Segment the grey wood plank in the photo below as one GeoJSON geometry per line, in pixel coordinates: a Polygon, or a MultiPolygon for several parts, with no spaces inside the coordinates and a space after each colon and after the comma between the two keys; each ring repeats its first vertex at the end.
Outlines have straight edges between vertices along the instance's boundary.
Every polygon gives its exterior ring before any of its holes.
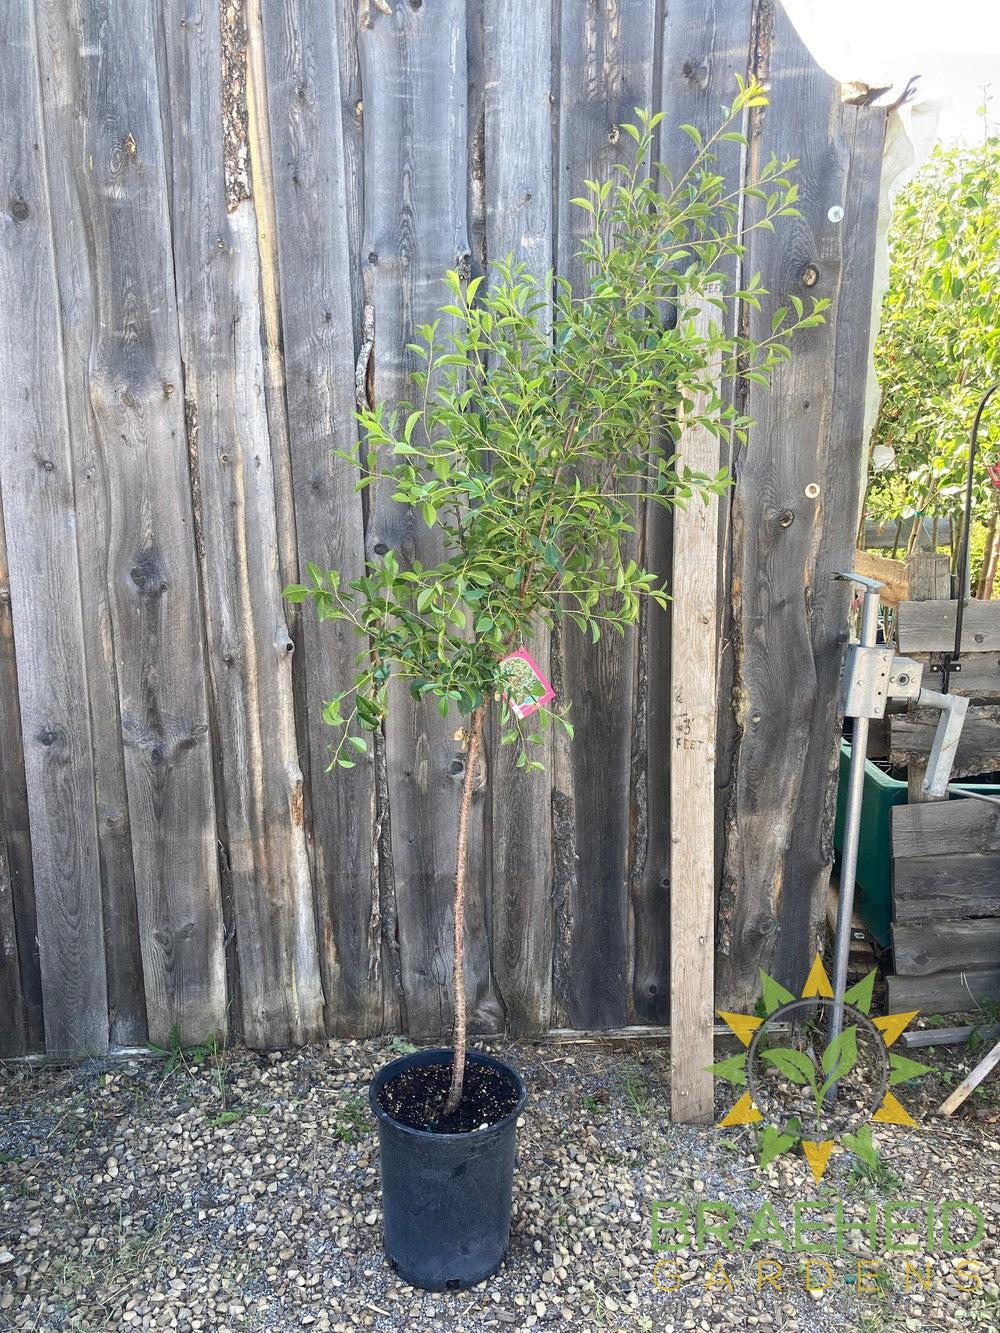
{"type": "MultiPolygon", "coordinates": [[[[364,558],[363,508],[355,489],[356,470],[332,454],[355,443],[355,331],[362,313],[352,308],[352,267],[360,258],[350,252],[350,215],[342,115],[341,63],[335,8],[297,0],[268,0],[263,11],[267,89],[273,169],[281,312],[296,544],[299,561],[341,571],[346,581],[361,575],[364,558]]],[[[303,655],[304,707],[308,731],[308,785],[311,795],[312,850],[320,955],[328,1031],[348,1034],[380,1032],[399,1010],[386,978],[386,966],[394,943],[388,932],[394,913],[380,902],[378,829],[373,761],[360,759],[353,770],[326,771],[334,739],[321,717],[324,702],[351,684],[359,643],[350,626],[317,623],[314,614],[302,616],[297,651],[303,655]]]]}
{"type": "MultiPolygon", "coordinates": [[[[634,1011],[640,1022],[666,1022],[669,1014],[669,900],[671,881],[670,810],[670,688],[671,616],[647,605],[645,635],[640,635],[636,713],[637,740],[633,747],[633,843],[630,899],[634,924],[632,990],[634,1011]],[[634,772],[638,755],[645,764],[645,771],[634,772]],[[646,722],[639,719],[645,698],[646,722]]],[[[747,74],[751,17],[750,0],[684,0],[666,7],[662,30],[659,108],[665,112],[657,154],[676,176],[686,168],[695,149],[679,125],[694,124],[706,138],[717,127],[720,106],[733,98],[736,73],[747,74]]],[[[716,775],[716,875],[721,877],[725,813],[731,776],[731,710],[728,705],[732,656],[723,650],[725,683],[720,678],[716,775]]],[[[670,586],[672,579],[672,512],[651,504],[645,517],[643,564],[670,586]]],[[[730,494],[720,498],[720,557],[717,570],[720,644],[728,640],[728,537],[730,494]]],[[[742,175],[743,146],[731,142],[718,145],[718,169],[735,188],[742,175]]],[[[734,256],[721,270],[729,281],[736,278],[739,265],[734,256]]],[[[723,441],[719,465],[730,465],[729,441],[723,441]]],[[[734,385],[723,384],[723,401],[731,402],[734,385]]],[[[728,328],[734,329],[738,311],[730,311],[728,328]]]]}
{"type": "MultiPolygon", "coordinates": [[[[992,772],[1000,767],[1000,705],[971,705],[968,711],[958,745],[951,778],[972,777],[992,772]]],[[[890,719],[890,761],[895,764],[904,764],[912,759],[929,756],[939,716],[938,710],[925,708],[892,715],[890,719]]]]}
{"type": "Polygon", "coordinates": [[[281,599],[275,494],[265,397],[256,219],[242,164],[249,158],[246,127],[228,96],[227,134],[223,148],[223,89],[240,88],[241,50],[223,46],[220,23],[206,23],[197,42],[191,39],[183,0],[167,0],[165,33],[172,156],[172,214],[189,451],[192,461],[197,542],[205,600],[209,671],[216,716],[226,849],[237,947],[242,1037],[253,1047],[285,1047],[317,1039],[323,1032],[323,1001],[304,820],[303,778],[297,752],[291,678],[292,648],[281,599]]]}
{"type": "MultiPolygon", "coordinates": [[[[558,632],[558,676],[563,700],[571,705],[575,739],[556,738],[556,861],[572,870],[566,886],[569,953],[556,969],[558,1000],[572,1027],[619,1027],[632,1017],[629,881],[629,818],[632,782],[632,711],[637,679],[637,633],[609,634],[593,646],[570,624],[558,632]]],[[[602,180],[632,143],[615,128],[652,103],[656,6],[647,0],[626,0],[614,6],[596,5],[586,0],[565,0],[560,7],[558,41],[558,165],[556,211],[556,267],[575,285],[584,278],[577,255],[590,215],[570,204],[585,179],[602,180]]]]}
{"type": "Polygon", "coordinates": [[[751,121],[750,171],[773,154],[798,158],[799,218],[782,220],[777,243],[764,231],[750,235],[746,269],[760,271],[771,296],[761,312],[747,312],[751,336],[768,336],[772,311],[790,292],[832,299],[825,324],[796,338],[791,361],[776,369],[769,388],[750,385],[746,407],[757,423],[735,457],[737,484],[733,494],[733,643],[736,677],[733,695],[739,738],[720,911],[719,1000],[732,1009],[754,1002],[761,966],[794,989],[804,981],[821,930],[830,861],[839,732],[837,684],[846,636],[848,594],[832,577],[837,568],[850,568],[854,545],[878,187],[884,126],[884,113],[841,105],[838,85],[816,65],[781,6],[755,4],[754,48],[758,72],[770,86],[770,106],[751,121]]]}
{"type": "Polygon", "coordinates": [[[0,11],[0,105],[3,109],[4,149],[0,156],[0,193],[5,203],[0,235],[0,408],[5,431],[0,466],[27,794],[30,807],[32,862],[47,1051],[54,1054],[96,1054],[108,1049],[108,1022],[97,825],[71,463],[50,210],[45,172],[44,133],[33,6],[25,0],[15,0],[0,11]]]}
{"type": "Polygon", "coordinates": [[[0,984],[0,1043],[11,1056],[44,1049],[41,976],[38,950],[36,908],[32,872],[30,830],[19,703],[9,575],[2,502],[0,496],[0,857],[3,861],[3,885],[0,889],[0,931],[4,938],[4,961],[0,965],[5,978],[0,984]]]}
{"type": "MultiPolygon", "coordinates": [[[[390,14],[373,5],[359,38],[364,100],[365,236],[362,247],[367,297],[375,313],[374,400],[389,407],[411,395],[412,354],[406,350],[418,324],[430,318],[447,298],[442,276],[447,268],[469,273],[470,253],[467,225],[466,17],[464,0],[446,0],[434,6],[397,5],[390,14]]],[[[402,972],[409,1029],[416,1034],[446,1034],[451,1028],[452,921],[451,902],[457,817],[465,758],[454,738],[458,715],[442,719],[431,701],[417,706],[405,690],[397,690],[386,729],[386,754],[402,972]]],[[[489,1030],[503,1023],[489,964],[488,873],[483,835],[484,797],[481,782],[476,786],[471,822],[465,957],[470,1027],[489,1030]]],[[[366,547],[371,558],[391,548],[405,561],[435,562],[442,554],[439,536],[426,528],[419,514],[381,493],[371,495],[366,547]]]]}
{"type": "MultiPolygon", "coordinates": [[[[954,649],[957,600],[902,602],[897,613],[896,635],[899,651],[904,654],[946,652],[954,649]]],[[[1000,648],[1000,602],[968,599],[963,616],[962,653],[997,652],[1000,648]]]]}
{"type": "Polygon", "coordinates": [[[151,5],[110,9],[87,0],[44,5],[43,53],[48,131],[62,146],[83,223],[73,242],[86,248],[91,264],[92,325],[85,370],[96,439],[95,459],[107,514],[102,570],[109,591],[149,1034],[162,1044],[175,1026],[183,1042],[195,1042],[226,1028],[226,993],[214,794],[208,740],[208,715],[168,205],[168,169],[161,132],[161,91],[156,60],[158,24],[151,5]]]}
{"type": "Polygon", "coordinates": [[[1000,852],[1000,805],[965,797],[940,803],[927,803],[894,806],[891,813],[892,849],[893,857],[952,855],[970,852],[1000,852]]]}
{"type": "MultiPolygon", "coordinates": [[[[982,702],[1000,702],[1000,656],[995,652],[964,653],[958,664],[960,670],[950,672],[948,689],[950,693],[967,696],[982,702]]],[[[940,689],[942,679],[940,666],[941,654],[917,653],[909,654],[924,665],[923,683],[926,688],[940,689]]]]}
{"type": "MultiPolygon", "coordinates": [[[[0,1058],[22,1057],[27,1051],[24,1008],[22,995],[17,934],[13,902],[13,893],[6,848],[6,839],[0,840],[0,1058]]],[[[0,810],[0,832],[3,832],[2,810],[0,810]]]]}
{"type": "MultiPolygon", "coordinates": [[[[551,1],[543,0],[518,13],[501,0],[487,0],[484,17],[485,153],[485,240],[488,259],[494,262],[511,254],[526,265],[543,289],[553,262],[552,207],[553,179],[551,1]]],[[[551,1011],[551,976],[554,922],[552,892],[551,739],[548,734],[541,758],[547,771],[525,774],[516,769],[513,747],[499,747],[494,727],[490,798],[492,873],[493,974],[510,1030],[516,1033],[548,1028],[551,1011]]],[[[549,670],[549,635],[543,628],[526,647],[547,674],[549,670]]]]}
{"type": "MultiPolygon", "coordinates": [[[[98,822],[110,1033],[111,1044],[130,1048],[147,1040],[147,1020],[125,768],[107,562],[110,540],[111,513],[91,399],[90,358],[95,339],[94,273],[83,203],[75,181],[75,146],[79,126],[76,117],[49,114],[47,122],[49,180],[71,438],[82,602],[98,822]]],[[[43,50],[45,61],[63,68],[65,29],[56,24],[43,50]]]]}
{"type": "Polygon", "coordinates": [[[893,865],[894,922],[905,923],[1000,915],[1000,853],[967,853],[955,855],[919,856],[896,858],[893,865]]]}
{"type": "Polygon", "coordinates": [[[940,972],[920,977],[887,976],[888,1005],[890,1012],[902,1012],[914,1009],[927,1013],[968,1012],[976,1009],[982,1000],[995,1004],[1000,998],[1000,969],[940,972]]]}
{"type": "Polygon", "coordinates": [[[23,760],[19,719],[16,702],[16,666],[10,610],[10,593],[2,508],[0,499],[0,1058],[24,1056],[28,1051],[27,1016],[22,986],[13,879],[8,855],[9,829],[19,806],[25,802],[23,760]],[[8,803],[13,807],[8,814],[8,803]]]}
{"type": "Polygon", "coordinates": [[[901,1034],[900,1041],[905,1048],[913,1049],[938,1045],[951,1045],[967,1042],[976,1032],[982,1040],[989,1040],[1000,1035],[1000,1024],[985,1024],[981,1027],[966,1025],[951,1027],[935,1027],[917,1031],[908,1031],[901,1034]]]}
{"type": "Polygon", "coordinates": [[[962,968],[983,969],[1000,966],[1000,920],[977,919],[964,921],[941,921],[922,926],[894,925],[892,935],[895,971],[903,975],[922,975],[937,971],[957,970],[962,968]]]}

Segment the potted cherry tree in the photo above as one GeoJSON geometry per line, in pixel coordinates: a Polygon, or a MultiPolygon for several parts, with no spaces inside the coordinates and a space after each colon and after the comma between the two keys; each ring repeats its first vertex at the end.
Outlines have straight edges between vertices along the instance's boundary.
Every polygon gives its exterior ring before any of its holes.
{"type": "Polygon", "coordinates": [[[721,276],[722,260],[742,252],[746,231],[795,212],[789,161],[770,160],[753,189],[730,191],[715,167],[718,143],[736,137],[744,109],[766,102],[761,85],[743,82],[711,138],[685,126],[694,143],[691,163],[678,179],[650,157],[659,116],[643,114],[621,128],[635,141],[632,157],[574,201],[592,220],[581,254],[589,280],[581,291],[559,278],[543,286],[510,259],[493,266],[487,282],[446,274],[451,296],[437,320],[417,330],[414,400],[388,414],[380,404],[359,414],[365,440],[356,457],[360,488],[390,486],[392,497],[441,530],[444,556],[434,567],[403,567],[392,550],[368,563],[364,575],[345,586],[337,572],[309,567],[309,581],[286,590],[291,600],[313,599],[320,618],[352,622],[363,645],[354,681],[326,705],[325,718],[341,732],[331,765],[350,767],[387,714],[394,680],[464,718],[467,755],[458,826],[454,886],[454,1047],[420,1051],[387,1064],[374,1079],[369,1096],[380,1130],[386,1252],[402,1276],[418,1285],[438,1290],[477,1284],[496,1270],[508,1243],[516,1121],[527,1096],[517,1071],[485,1053],[468,1050],[463,959],[467,838],[477,759],[489,735],[517,749],[520,769],[539,769],[535,748],[551,725],[573,736],[570,717],[525,649],[536,629],[565,619],[594,640],[635,623],[643,597],[665,609],[668,591],[627,555],[640,505],[677,505],[723,492],[729,477],[695,474],[678,464],[673,447],[683,420],[693,416],[717,435],[746,432],[748,421],[722,402],[712,384],[717,373],[761,379],[788,353],[788,335],[822,321],[823,300],[775,311],[772,336],[761,342],[730,333],[734,300],[757,305],[766,294],[756,276],[740,291],[721,276]],[[694,318],[707,302],[720,312],[706,334],[694,318]],[[740,230],[745,195],[755,198],[754,220],[740,230]]]}

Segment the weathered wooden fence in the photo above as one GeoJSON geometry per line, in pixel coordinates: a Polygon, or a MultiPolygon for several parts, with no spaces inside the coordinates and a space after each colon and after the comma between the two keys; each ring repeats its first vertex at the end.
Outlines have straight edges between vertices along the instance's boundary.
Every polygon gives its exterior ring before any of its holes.
{"type": "MultiPolygon", "coordinates": [[[[799,982],[823,904],[845,595],[829,577],[853,552],[883,113],[843,102],[771,0],[120,0],[7,0],[0,13],[0,412],[0,821],[0,1053],[85,1051],[227,1029],[263,1046],[334,1033],[443,1032],[450,1021],[450,879],[462,764],[453,720],[408,702],[395,711],[371,763],[330,774],[321,705],[344,682],[358,647],[352,635],[293,612],[280,595],[304,559],[353,572],[386,547],[424,557],[434,538],[395,506],[363,501],[332,449],[350,444],[359,395],[391,403],[404,391],[411,330],[441,302],[444,268],[475,274],[505,252],[576,278],[580,218],[568,200],[619,153],[617,125],[638,106],[663,107],[667,125],[713,125],[738,73],[753,69],[772,84],[771,106],[750,119],[751,150],[726,144],[722,166],[734,183],[773,153],[800,157],[801,217],[773,236],[755,232],[745,266],[761,270],[777,304],[790,290],[833,298],[827,325],[803,336],[769,392],[751,386],[748,406],[759,422],[733,461],[738,478],[724,515],[719,847],[724,854],[718,933],[723,995],[735,1002],[753,995],[759,964],[799,982]]],[[[668,1017],[670,618],[652,612],[637,635],[586,647],[572,632],[537,647],[575,713],[576,742],[554,747],[547,776],[520,779],[498,754],[475,806],[468,930],[471,1023],[480,1030],[659,1023],[668,1017]]],[[[669,577],[670,522],[657,510],[636,535],[641,557],[669,577]]],[[[669,128],[660,155],[680,163],[688,140],[669,128]]],[[[769,324],[769,309],[741,315],[750,329],[769,324]]]]}

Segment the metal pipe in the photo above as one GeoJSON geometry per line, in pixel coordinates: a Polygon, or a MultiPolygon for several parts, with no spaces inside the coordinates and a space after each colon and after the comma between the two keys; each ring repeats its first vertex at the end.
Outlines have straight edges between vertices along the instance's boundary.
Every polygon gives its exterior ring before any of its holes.
{"type": "MultiPolygon", "coordinates": [[[[846,989],[856,878],[869,722],[868,717],[854,717],[848,787],[845,807],[835,945],[833,989],[834,994],[829,1023],[828,1044],[834,1040],[843,1029],[844,1007],[843,995],[846,989]]],[[[865,589],[859,640],[863,648],[876,646],[879,608],[879,590],[865,589]]],[[[826,1101],[831,1105],[837,1092],[835,1086],[830,1089],[826,1101]]]]}

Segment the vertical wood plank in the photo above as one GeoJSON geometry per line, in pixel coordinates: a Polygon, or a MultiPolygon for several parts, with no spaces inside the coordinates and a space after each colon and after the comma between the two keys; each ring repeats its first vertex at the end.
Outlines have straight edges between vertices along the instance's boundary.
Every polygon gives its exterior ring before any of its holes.
{"type": "MultiPolygon", "coordinates": [[[[717,688],[717,573],[719,518],[718,498],[710,497],[705,503],[694,500],[673,515],[672,649],[670,663],[671,727],[670,796],[671,819],[670,1018],[675,1039],[671,1043],[671,1119],[677,1123],[712,1123],[715,1080],[707,1068],[713,1061],[715,863],[715,759],[717,688]]],[[[715,475],[720,465],[720,440],[701,425],[685,426],[677,446],[681,464],[695,472],[715,475]]],[[[709,337],[716,308],[703,305],[693,322],[699,336],[709,337]]],[[[710,394],[697,394],[695,414],[710,411],[710,394]]],[[[706,377],[719,381],[719,360],[706,377]]]]}
{"type": "Polygon", "coordinates": [[[0,997],[0,1034],[10,1023],[6,1034],[7,1054],[21,1054],[44,1049],[41,979],[37,935],[37,918],[32,872],[30,830],[12,615],[10,582],[2,503],[0,496],[0,850],[9,887],[9,906],[0,910],[6,924],[0,926],[7,933],[13,927],[13,942],[6,933],[5,949],[7,961],[6,1002],[0,997]]]}
{"type": "Polygon", "coordinates": [[[264,387],[256,223],[249,187],[243,58],[238,27],[212,3],[205,4],[200,24],[190,22],[187,0],[167,0],[165,29],[172,156],[173,236],[197,541],[205,599],[210,679],[217,719],[228,860],[237,948],[243,1037],[253,1047],[280,1047],[312,1041],[323,1033],[323,1004],[304,823],[303,781],[297,754],[291,680],[291,642],[283,614],[273,478],[264,387]]]}
{"type": "Polygon", "coordinates": [[[46,1],[41,49],[45,64],[47,129],[66,154],[82,217],[82,230],[74,239],[91,257],[93,314],[85,375],[96,436],[96,455],[107,511],[107,541],[103,569],[109,591],[149,1030],[152,1040],[165,1042],[175,1025],[183,1042],[194,1042],[226,1029],[226,996],[214,797],[208,741],[208,717],[168,207],[168,176],[161,133],[156,24],[151,4],[113,10],[86,0],[60,5],[46,1]]]}
{"type": "Polygon", "coordinates": [[[0,228],[0,408],[5,433],[0,463],[27,791],[31,814],[31,841],[47,1051],[51,1053],[96,1054],[108,1048],[108,1016],[93,765],[62,348],[46,176],[39,74],[31,3],[16,0],[0,12],[0,104],[4,129],[0,193],[5,203],[0,228]]]}
{"type": "MultiPolygon", "coordinates": [[[[514,11],[501,0],[487,0],[484,17],[485,151],[485,232],[487,259],[494,262],[511,254],[526,265],[543,290],[553,262],[552,195],[553,162],[551,37],[552,11],[550,0],[538,0],[527,13],[514,11]]],[[[523,774],[516,767],[512,748],[499,747],[494,736],[491,782],[493,971],[510,1030],[520,1032],[547,1028],[550,1019],[553,936],[552,874],[551,741],[547,736],[542,759],[546,772],[523,774]]],[[[543,629],[527,646],[544,671],[548,672],[549,634],[543,629]]]]}
{"type": "Polygon", "coordinates": [[[750,335],[767,336],[771,312],[789,292],[833,298],[825,325],[796,337],[791,362],[777,369],[769,389],[750,386],[748,409],[757,422],[736,459],[737,484],[734,494],[733,628],[736,659],[735,707],[739,737],[734,792],[729,817],[720,928],[720,999],[731,1008],[754,1002],[762,966],[794,990],[804,981],[824,910],[824,895],[832,852],[832,819],[837,750],[837,684],[847,624],[847,590],[832,583],[834,569],[851,566],[862,449],[862,407],[883,115],[841,105],[837,86],[813,61],[781,7],[759,0],[756,10],[755,54],[759,72],[770,85],[770,105],[754,125],[749,177],[772,154],[798,157],[799,217],[782,226],[778,245],[763,231],[751,237],[746,268],[759,271],[772,296],[763,312],[748,312],[750,335]]]}
{"type": "MultiPolygon", "coordinates": [[[[129,1047],[143,1043],[147,1036],[146,1009],[112,619],[107,569],[111,516],[90,395],[89,364],[94,337],[94,274],[87,239],[87,221],[75,181],[75,140],[79,124],[77,116],[54,114],[49,106],[46,117],[49,180],[73,466],[79,560],[98,821],[110,1036],[112,1044],[129,1047]]],[[[47,24],[41,23],[44,64],[63,71],[68,52],[62,47],[65,31],[54,27],[49,41],[47,24]]],[[[52,98],[54,86],[48,83],[45,96],[52,98]]]]}
{"type": "MultiPolygon", "coordinates": [[[[27,1052],[27,1044],[19,962],[19,953],[13,901],[13,890],[7,854],[6,836],[0,839],[0,1058],[19,1057],[27,1052]]],[[[0,834],[4,833],[4,812],[0,808],[0,834]]]]}
{"type": "MultiPolygon", "coordinates": [[[[633,1005],[637,1022],[655,1024],[669,1021],[669,925],[671,900],[670,797],[670,707],[671,617],[646,604],[645,638],[640,634],[639,681],[633,766],[633,855],[631,879],[631,903],[634,922],[633,1005]]],[[[663,21],[659,107],[665,114],[656,153],[677,178],[690,163],[694,149],[690,138],[677,128],[682,124],[694,124],[706,139],[718,126],[721,106],[731,101],[736,88],[735,75],[747,72],[751,7],[748,0],[681,0],[668,6],[663,21]]],[[[643,565],[672,586],[672,512],[650,504],[645,517],[643,565]]],[[[734,189],[741,178],[743,149],[738,143],[720,143],[717,147],[717,168],[734,189]]],[[[726,564],[718,560],[720,629],[725,633],[726,564]]],[[[720,549],[725,554],[729,496],[719,502],[720,549]]],[[[723,763],[716,763],[716,783],[724,791],[728,778],[723,763]]],[[[730,280],[737,277],[738,261],[733,257],[721,269],[730,280]]],[[[720,657],[724,666],[732,665],[723,640],[720,657]]],[[[728,445],[724,443],[719,466],[729,464],[728,445]]],[[[720,711],[720,732],[729,713],[728,706],[720,711]]],[[[730,401],[732,385],[723,385],[723,400],[730,401]]],[[[735,327],[736,310],[729,310],[730,327],[735,327]]],[[[720,811],[725,804],[717,801],[717,843],[720,811]]],[[[722,865],[720,845],[716,865],[722,865]]]]}
{"type": "MultiPolygon", "coordinates": [[[[446,0],[432,5],[398,4],[388,14],[373,4],[360,36],[365,138],[365,287],[375,315],[374,396],[388,408],[409,395],[412,354],[406,350],[417,325],[433,317],[447,295],[442,278],[447,268],[469,273],[470,251],[467,229],[466,0],[446,0]]],[[[457,818],[465,757],[454,737],[458,714],[442,719],[431,701],[416,705],[405,690],[397,691],[386,727],[386,750],[403,982],[410,1030],[419,1035],[444,1034],[451,1030],[452,889],[457,818]]],[[[482,833],[483,781],[478,781],[474,797],[466,919],[466,959],[469,1022],[472,1030],[493,1029],[502,1020],[489,968],[487,871],[482,833]]],[[[441,557],[441,541],[412,510],[394,504],[388,494],[372,495],[366,546],[373,559],[393,548],[405,564],[416,558],[429,565],[441,557]]]]}
{"type": "MultiPolygon", "coordinates": [[[[17,704],[17,676],[10,601],[10,591],[1,496],[0,499],[0,1057],[6,1058],[24,1055],[28,1051],[30,1040],[26,988],[23,984],[15,904],[15,877],[20,877],[21,866],[11,867],[11,847],[18,856],[15,824],[20,813],[26,816],[26,797],[19,712],[17,704]]],[[[30,918],[31,934],[35,933],[35,918],[32,901],[30,918]]],[[[30,974],[31,960],[26,958],[25,972],[30,974]]],[[[25,911],[27,904],[21,895],[21,910],[25,911]]],[[[37,968],[37,946],[34,962],[37,968]]]]}
{"type": "MultiPolygon", "coordinates": [[[[636,677],[636,634],[610,634],[592,647],[570,626],[559,631],[554,679],[572,708],[575,740],[556,739],[554,814],[557,893],[561,901],[560,936],[568,939],[568,956],[555,964],[558,1001],[572,1025],[589,1028],[622,1026],[631,1010],[628,879],[631,723],[636,677]]],[[[559,31],[558,156],[556,261],[559,272],[578,285],[584,277],[576,257],[588,216],[568,203],[587,179],[602,180],[632,140],[619,141],[618,123],[634,118],[634,107],[649,107],[652,100],[656,5],[650,0],[562,0],[559,31]]]]}
{"type": "MultiPolygon", "coordinates": [[[[350,450],[355,441],[355,346],[345,149],[341,115],[340,60],[335,9],[298,0],[265,0],[262,8],[284,352],[296,543],[299,560],[342,571],[345,582],[361,575],[364,557],[363,511],[352,466],[334,457],[334,449],[350,450]]],[[[325,772],[334,743],[321,715],[325,701],[351,684],[360,643],[348,625],[318,623],[310,614],[301,619],[313,834],[312,854],[327,1030],[362,1035],[381,1031],[394,1012],[395,998],[384,990],[385,968],[395,942],[386,935],[393,915],[381,905],[374,774],[371,760],[359,761],[353,770],[325,772]]]]}

